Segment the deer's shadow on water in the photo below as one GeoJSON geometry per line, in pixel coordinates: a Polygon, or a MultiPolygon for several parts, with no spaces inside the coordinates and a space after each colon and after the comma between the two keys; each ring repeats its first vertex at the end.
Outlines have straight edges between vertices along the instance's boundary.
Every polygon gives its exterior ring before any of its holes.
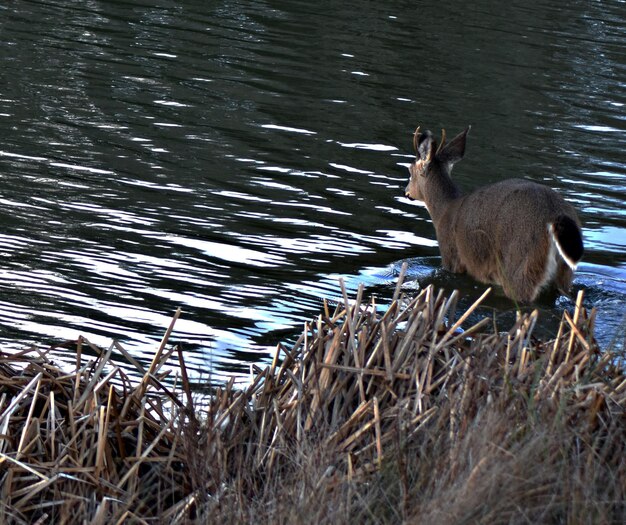
{"type": "MultiPolygon", "coordinates": [[[[626,270],[582,263],[575,278],[573,288],[568,296],[562,295],[555,289],[546,290],[531,304],[518,304],[506,297],[501,287],[493,285],[491,292],[468,318],[466,322],[466,328],[485,317],[490,317],[498,330],[507,331],[514,325],[519,312],[527,313],[536,309],[540,312],[534,335],[541,338],[552,338],[556,336],[564,311],[573,312],[578,291],[583,290],[583,306],[588,310],[597,309],[596,331],[595,336],[602,348],[626,349],[626,270]]],[[[393,263],[385,270],[375,273],[370,268],[370,274],[377,273],[382,282],[369,287],[370,294],[389,296],[399,276],[404,262],[408,265],[402,291],[409,297],[430,285],[448,294],[455,290],[459,291],[457,318],[465,312],[484,292],[488,285],[480,283],[465,275],[451,273],[440,267],[441,260],[437,257],[403,259],[393,263]]]]}

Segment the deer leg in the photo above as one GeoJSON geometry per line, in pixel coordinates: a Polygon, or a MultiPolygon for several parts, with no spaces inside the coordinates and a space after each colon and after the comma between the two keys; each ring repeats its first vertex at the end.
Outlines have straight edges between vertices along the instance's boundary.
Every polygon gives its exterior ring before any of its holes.
{"type": "Polygon", "coordinates": [[[533,302],[538,294],[538,289],[537,284],[534,280],[530,279],[528,275],[522,272],[517,272],[517,275],[509,277],[504,275],[502,285],[507,296],[516,301],[523,303],[533,302]]]}
{"type": "Polygon", "coordinates": [[[442,266],[447,270],[454,273],[466,273],[466,268],[461,261],[456,249],[452,245],[447,249],[441,248],[442,266]]]}
{"type": "Polygon", "coordinates": [[[560,293],[569,297],[569,293],[571,290],[573,278],[573,272],[571,268],[563,261],[559,261],[559,262],[555,279],[555,284],[560,293]]]}
{"type": "Polygon", "coordinates": [[[541,291],[553,278],[555,270],[555,255],[551,250],[547,236],[542,241],[535,244],[530,252],[523,252],[517,249],[510,250],[503,266],[503,286],[507,294],[513,299],[525,303],[534,301],[541,291]]]}

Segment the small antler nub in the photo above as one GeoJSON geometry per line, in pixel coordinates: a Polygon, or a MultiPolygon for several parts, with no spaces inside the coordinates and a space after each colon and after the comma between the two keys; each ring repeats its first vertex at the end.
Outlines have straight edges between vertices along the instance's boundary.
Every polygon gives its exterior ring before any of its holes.
{"type": "Polygon", "coordinates": [[[444,145],[446,138],[446,133],[444,128],[442,128],[442,132],[441,141],[436,153],[437,154],[440,152],[444,145]]]}
{"type": "Polygon", "coordinates": [[[418,126],[415,131],[414,134],[413,140],[413,144],[416,155],[418,154],[418,144],[420,135],[420,126],[418,126]]]}

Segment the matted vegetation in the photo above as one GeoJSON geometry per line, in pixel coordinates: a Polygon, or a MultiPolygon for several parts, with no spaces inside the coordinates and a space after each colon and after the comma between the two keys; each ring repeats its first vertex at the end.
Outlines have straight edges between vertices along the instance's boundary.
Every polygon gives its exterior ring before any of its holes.
{"type": "Polygon", "coordinates": [[[623,357],[598,348],[593,338],[594,313],[581,308],[581,294],[571,315],[565,312],[557,335],[547,342],[532,338],[538,312],[521,315],[508,332],[498,332],[489,319],[460,331],[481,300],[456,317],[457,297],[428,288],[409,300],[401,295],[399,285],[392,304],[381,314],[372,302],[364,303],[362,287],[352,303],[347,297],[331,312],[327,306],[290,347],[280,345],[271,366],[256,370],[252,383],[240,390],[231,382],[216,390],[202,407],[194,407],[180,348],[165,350],[168,333],[148,370],[127,356],[144,379],[133,382],[110,360],[111,352],[93,348],[99,357],[86,362],[79,349],[89,343],[80,339],[75,371],[62,370],[37,350],[0,357],[0,521],[8,523],[143,523],[622,523],[626,515],[626,376],[623,357]],[[181,379],[168,389],[159,370],[171,355],[177,356],[181,379]]]}

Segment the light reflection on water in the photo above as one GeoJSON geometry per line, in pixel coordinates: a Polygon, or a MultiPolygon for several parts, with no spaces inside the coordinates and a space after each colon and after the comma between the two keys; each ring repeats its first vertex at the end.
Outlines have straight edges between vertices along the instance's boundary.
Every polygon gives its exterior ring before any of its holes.
{"type": "MultiPolygon", "coordinates": [[[[329,5],[261,0],[208,6],[192,1],[145,6],[116,3],[81,5],[65,2],[24,2],[1,7],[0,124],[5,128],[0,153],[0,341],[12,347],[28,341],[55,342],[82,334],[105,346],[116,336],[141,359],[149,360],[178,305],[184,309],[173,336],[183,343],[192,371],[203,378],[209,368],[214,379],[246,372],[249,363],[266,359],[280,339],[288,338],[320,310],[323,298],[340,298],[337,279],[342,276],[353,293],[362,281],[382,305],[392,294],[401,260],[410,260],[409,291],[431,282],[475,295],[481,287],[468,279],[442,275],[434,233],[426,209],[403,198],[413,132],[418,124],[452,134],[472,123],[467,155],[453,173],[464,189],[520,175],[552,186],[580,209],[587,251],[575,284],[599,310],[598,337],[606,343],[620,330],[626,301],[626,158],[624,55],[625,15],[618,2],[579,3],[560,10],[551,5],[502,4],[500,11],[480,0],[463,8],[440,4],[415,8],[413,3],[329,5]]],[[[571,306],[564,300],[555,305],[542,305],[548,318],[571,306]]],[[[491,306],[505,312],[512,306],[498,296],[491,306]]]]}

